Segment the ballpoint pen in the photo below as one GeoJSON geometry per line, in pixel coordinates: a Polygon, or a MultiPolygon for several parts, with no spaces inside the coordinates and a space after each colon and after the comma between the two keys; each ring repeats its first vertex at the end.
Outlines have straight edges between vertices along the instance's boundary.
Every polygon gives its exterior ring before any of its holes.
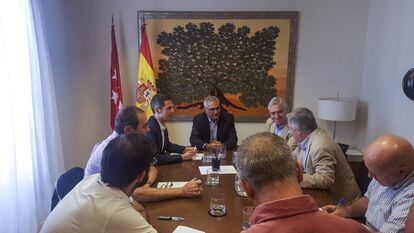
{"type": "Polygon", "coordinates": [[[184,221],[184,218],[183,217],[169,216],[159,216],[158,219],[161,220],[168,220],[180,222],[178,221],[184,221]]]}
{"type": "Polygon", "coordinates": [[[339,207],[343,205],[345,203],[345,199],[344,198],[340,198],[338,202],[337,201],[337,205],[336,205],[334,210],[339,207]]]}

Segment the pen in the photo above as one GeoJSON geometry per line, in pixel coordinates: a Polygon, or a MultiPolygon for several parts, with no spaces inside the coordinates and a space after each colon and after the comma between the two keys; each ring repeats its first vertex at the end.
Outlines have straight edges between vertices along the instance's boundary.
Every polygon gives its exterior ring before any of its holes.
{"type": "Polygon", "coordinates": [[[168,220],[180,222],[178,221],[184,221],[184,218],[183,217],[169,216],[159,216],[158,219],[161,220],[168,220]]]}
{"type": "Polygon", "coordinates": [[[340,199],[337,204],[336,207],[336,208],[342,206],[343,205],[345,201],[344,198],[340,198],[340,199]]]}

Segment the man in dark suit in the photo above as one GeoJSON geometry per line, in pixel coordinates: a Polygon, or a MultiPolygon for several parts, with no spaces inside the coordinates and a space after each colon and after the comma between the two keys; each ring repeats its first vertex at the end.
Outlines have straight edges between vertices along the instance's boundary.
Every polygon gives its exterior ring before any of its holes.
{"type": "Polygon", "coordinates": [[[226,112],[222,112],[220,102],[218,98],[214,96],[208,96],[204,101],[204,112],[197,115],[193,118],[193,123],[191,135],[190,140],[191,145],[195,145],[199,149],[210,149],[219,148],[226,144],[227,149],[231,149],[235,147],[237,143],[237,136],[235,127],[234,122],[234,116],[226,112]]]}
{"type": "Polygon", "coordinates": [[[172,163],[180,162],[184,160],[192,160],[192,158],[195,154],[194,147],[186,147],[172,143],[170,142],[166,125],[167,120],[175,113],[173,101],[168,96],[161,94],[156,94],[151,101],[151,108],[154,114],[154,115],[149,118],[148,123],[149,131],[146,135],[156,144],[156,151],[155,156],[157,160],[157,165],[167,164],[172,163]]]}

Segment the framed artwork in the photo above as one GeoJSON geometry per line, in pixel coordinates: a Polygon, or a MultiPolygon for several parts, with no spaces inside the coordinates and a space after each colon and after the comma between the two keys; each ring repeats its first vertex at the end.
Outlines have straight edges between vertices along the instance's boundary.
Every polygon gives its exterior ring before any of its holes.
{"type": "MultiPolygon", "coordinates": [[[[145,23],[156,79],[157,92],[168,94],[176,105],[176,113],[173,120],[178,121],[190,121],[195,115],[203,110],[203,99],[209,95],[215,95],[220,99],[223,109],[234,115],[236,121],[249,122],[262,122],[269,117],[267,105],[272,97],[277,96],[285,98],[290,108],[293,102],[295,62],[298,20],[299,12],[138,12],[138,30],[141,24],[145,23]]],[[[139,30],[138,35],[139,42],[141,33],[139,30]]]]}

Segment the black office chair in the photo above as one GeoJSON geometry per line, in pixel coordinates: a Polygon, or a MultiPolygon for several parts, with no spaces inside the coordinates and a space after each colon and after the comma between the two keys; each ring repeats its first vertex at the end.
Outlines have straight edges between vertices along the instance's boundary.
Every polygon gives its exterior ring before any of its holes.
{"type": "Polygon", "coordinates": [[[52,197],[52,201],[51,210],[53,210],[60,200],[62,200],[64,196],[72,190],[84,177],[84,169],[79,167],[74,167],[66,172],[60,176],[56,182],[54,192],[52,197]]]}

